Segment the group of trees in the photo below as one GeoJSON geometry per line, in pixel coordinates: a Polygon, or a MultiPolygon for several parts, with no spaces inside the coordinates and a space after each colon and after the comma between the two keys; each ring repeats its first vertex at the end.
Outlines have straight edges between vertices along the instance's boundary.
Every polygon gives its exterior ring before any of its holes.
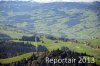
{"type": "MultiPolygon", "coordinates": [[[[41,38],[42,37],[44,37],[43,35],[36,35],[38,36],[34,35],[32,36],[21,36],[23,37],[19,40],[26,41],[31,41],[36,42],[34,41],[38,42],[42,41],[41,38]]],[[[78,41],[74,39],[70,39],[63,37],[57,37],[50,35],[46,35],[45,34],[45,38],[52,40],[57,40],[64,41],[65,42],[70,41],[74,43],[78,43],[78,41]]]]}
{"type": "Polygon", "coordinates": [[[0,33],[0,40],[5,40],[3,39],[8,40],[12,39],[9,35],[3,34],[0,33]]]}
{"type": "Polygon", "coordinates": [[[29,36],[31,37],[27,36],[23,36],[21,40],[26,41],[35,41],[39,42],[40,40],[41,39],[37,36],[29,36]]]}
{"type": "Polygon", "coordinates": [[[50,35],[49,35],[44,36],[48,39],[54,40],[58,40],[66,42],[69,41],[77,43],[78,41],[74,39],[69,39],[65,37],[57,37],[50,35]]]}
{"type": "Polygon", "coordinates": [[[54,50],[50,52],[41,52],[43,53],[38,52],[38,54],[34,54],[33,52],[33,54],[30,58],[24,59],[20,61],[7,64],[3,65],[2,63],[0,66],[97,66],[96,63],[90,63],[92,64],[84,63],[80,63],[79,65],[78,61],[79,59],[80,61],[79,56],[86,56],[86,54],[73,52],[68,49],[69,48],[64,47],[62,48],[60,49],[62,50],[56,49],[58,50],[54,50]],[[46,59],[46,57],[53,58],[63,59],[64,58],[72,58],[72,57],[76,59],[77,61],[74,63],[55,63],[57,64],[50,63],[46,63],[45,57],[46,59]]]}
{"type": "MultiPolygon", "coordinates": [[[[38,46],[36,51],[36,47],[29,42],[31,41],[36,42],[34,41],[38,42],[41,41],[39,36],[32,35],[34,36],[24,36],[20,39],[18,40],[26,41],[28,42],[17,42],[6,40],[0,40],[0,58],[7,58],[20,55],[28,52],[37,52],[35,51],[40,52],[48,51],[48,50],[45,46],[39,45],[38,46]]],[[[70,39],[62,38],[57,38],[53,36],[46,36],[47,39],[56,40],[67,41],[70,39]]]]}
{"type": "MultiPolygon", "coordinates": [[[[0,58],[7,58],[15,56],[26,53],[31,52],[36,52],[36,47],[34,45],[30,44],[27,42],[26,43],[22,42],[18,42],[6,41],[0,41],[0,58]]],[[[39,45],[38,44],[37,51],[37,52],[41,52],[48,51],[48,50],[45,46],[39,45]]]]}

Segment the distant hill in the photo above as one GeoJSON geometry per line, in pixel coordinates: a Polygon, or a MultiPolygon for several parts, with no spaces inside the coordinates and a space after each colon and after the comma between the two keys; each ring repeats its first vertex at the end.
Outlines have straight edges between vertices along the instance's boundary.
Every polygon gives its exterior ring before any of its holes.
{"type": "Polygon", "coordinates": [[[72,39],[72,38],[77,39],[89,39],[100,38],[100,6],[100,2],[85,3],[79,2],[63,2],[45,3],[27,2],[20,2],[16,1],[14,2],[10,2],[0,1],[0,33],[4,33],[1,31],[11,31],[25,33],[31,33],[31,34],[35,32],[36,33],[40,33],[53,35],[59,37],[64,37],[72,39]]]}

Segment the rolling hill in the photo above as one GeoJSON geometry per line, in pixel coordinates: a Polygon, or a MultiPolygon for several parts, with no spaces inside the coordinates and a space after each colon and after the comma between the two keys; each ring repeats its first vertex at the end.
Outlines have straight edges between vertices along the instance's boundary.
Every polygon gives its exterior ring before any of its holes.
{"type": "Polygon", "coordinates": [[[27,2],[20,2],[16,1],[12,2],[8,1],[9,2],[1,1],[0,2],[0,33],[3,34],[11,36],[13,38],[18,38],[24,35],[32,35],[34,33],[38,33],[49,34],[58,37],[65,37],[71,39],[91,39],[100,38],[100,6],[100,2],[85,3],[79,2],[63,2],[45,3],[27,2]]]}

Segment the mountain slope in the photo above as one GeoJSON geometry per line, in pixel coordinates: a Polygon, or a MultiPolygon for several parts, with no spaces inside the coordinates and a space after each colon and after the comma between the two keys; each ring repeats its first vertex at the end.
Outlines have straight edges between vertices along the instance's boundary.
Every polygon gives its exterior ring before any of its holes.
{"type": "MultiPolygon", "coordinates": [[[[2,2],[1,0],[0,5],[0,27],[3,31],[6,26],[8,31],[15,31],[25,33],[40,33],[49,34],[58,37],[62,37],[78,39],[89,39],[100,38],[100,6],[100,2],[86,3],[79,2],[79,3],[72,2],[68,2],[46,3],[42,3],[24,2],[6,2],[2,2]]],[[[2,33],[1,30],[0,33],[2,33]]]]}

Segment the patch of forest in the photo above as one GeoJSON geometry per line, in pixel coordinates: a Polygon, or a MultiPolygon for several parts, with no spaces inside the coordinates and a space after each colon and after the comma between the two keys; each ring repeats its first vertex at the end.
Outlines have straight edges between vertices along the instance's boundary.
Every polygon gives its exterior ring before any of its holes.
{"type": "Polygon", "coordinates": [[[7,64],[0,64],[0,66],[99,66],[95,64],[97,63],[78,63],[79,59],[80,60],[79,56],[87,56],[87,55],[83,53],[79,53],[70,51],[67,47],[63,47],[60,49],[54,50],[50,52],[43,52],[33,53],[33,54],[30,58],[21,60],[21,61],[11,63],[7,64]],[[72,58],[72,57],[76,59],[77,61],[74,63],[55,63],[57,64],[51,63],[46,63],[46,58],[45,60],[46,57],[59,59],[68,58],[72,58]]]}
{"type": "MultiPolygon", "coordinates": [[[[33,45],[28,42],[24,43],[25,42],[20,42],[6,41],[0,41],[0,58],[7,58],[17,56],[25,53],[32,52],[36,52],[36,46],[33,45]]],[[[39,45],[38,44],[37,51],[37,52],[41,52],[48,51],[48,50],[45,46],[39,45]]]]}

